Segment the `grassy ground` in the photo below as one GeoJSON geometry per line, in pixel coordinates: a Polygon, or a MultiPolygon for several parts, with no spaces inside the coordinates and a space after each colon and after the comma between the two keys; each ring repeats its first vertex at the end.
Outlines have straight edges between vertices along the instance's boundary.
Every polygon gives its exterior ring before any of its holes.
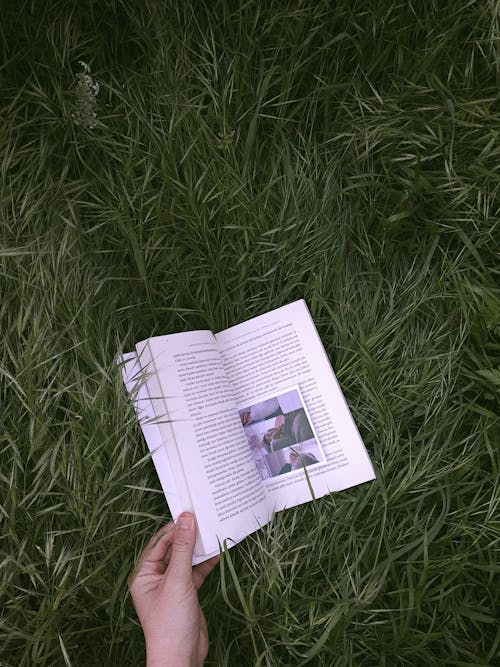
{"type": "Polygon", "coordinates": [[[499,304],[498,277],[500,12],[497,0],[445,0],[231,3],[62,1],[1,3],[0,244],[1,408],[0,415],[0,665],[141,665],[144,659],[142,636],[127,591],[126,578],[144,541],[169,515],[114,363],[115,354],[150,334],[208,327],[219,329],[301,297],[306,298],[377,471],[377,481],[277,516],[273,523],[238,546],[206,584],[201,597],[211,636],[210,665],[499,665],[498,596],[498,476],[499,304]],[[79,60],[89,63],[100,90],[91,89],[79,60]]]}

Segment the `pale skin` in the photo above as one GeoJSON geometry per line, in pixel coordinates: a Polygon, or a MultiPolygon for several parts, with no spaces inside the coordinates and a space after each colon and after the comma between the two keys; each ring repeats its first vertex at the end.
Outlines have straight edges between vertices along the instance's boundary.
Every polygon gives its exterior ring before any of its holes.
{"type": "Polygon", "coordinates": [[[198,589],[219,560],[218,556],[192,567],[192,560],[196,537],[196,528],[193,516],[183,512],[175,525],[171,522],[162,528],[150,541],[142,553],[129,581],[130,592],[143,630],[146,644],[146,667],[198,667],[204,664],[208,651],[208,634],[206,622],[198,600],[198,589]]]}
{"type": "Polygon", "coordinates": [[[264,436],[264,439],[267,444],[269,444],[273,438],[278,438],[282,436],[285,421],[285,417],[279,414],[275,419],[274,426],[270,429],[267,430],[264,436]]]}

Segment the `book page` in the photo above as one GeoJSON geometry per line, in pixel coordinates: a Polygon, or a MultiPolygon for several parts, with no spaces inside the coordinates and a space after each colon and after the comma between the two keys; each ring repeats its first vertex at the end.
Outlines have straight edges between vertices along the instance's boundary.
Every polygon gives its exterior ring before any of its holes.
{"type": "Polygon", "coordinates": [[[158,424],[150,400],[142,369],[134,352],[123,355],[121,368],[123,380],[126,388],[132,399],[134,408],[159,478],[162,489],[174,520],[190,503],[189,493],[183,482],[183,477],[175,476],[167,453],[170,441],[173,435],[170,431],[164,439],[164,433],[158,424]]]}
{"type": "Polygon", "coordinates": [[[298,301],[220,332],[216,337],[227,374],[233,386],[241,421],[247,436],[248,445],[265,486],[271,508],[277,510],[309,501],[312,497],[305,473],[305,468],[314,493],[318,497],[362,483],[375,478],[372,465],[336,379],[305,302],[298,301]]]}
{"type": "Polygon", "coordinates": [[[176,475],[184,474],[205,553],[215,552],[224,541],[230,546],[266,523],[269,519],[265,490],[252,458],[234,399],[234,392],[221,360],[215,336],[207,330],[151,338],[135,346],[141,365],[148,373],[147,384],[150,400],[160,428],[171,427],[173,432],[172,459],[178,458],[181,470],[176,475]]]}
{"type": "MultiPolygon", "coordinates": [[[[120,360],[122,376],[126,388],[130,396],[146,442],[149,450],[164,494],[172,516],[175,522],[182,511],[194,511],[189,491],[186,486],[183,474],[174,473],[173,466],[167,452],[172,455],[171,439],[174,434],[170,431],[166,430],[166,440],[154,413],[141,367],[138,361],[137,353],[125,353],[120,360]]],[[[198,543],[193,556],[193,565],[202,562],[219,552],[204,553],[202,544],[198,543]]]]}

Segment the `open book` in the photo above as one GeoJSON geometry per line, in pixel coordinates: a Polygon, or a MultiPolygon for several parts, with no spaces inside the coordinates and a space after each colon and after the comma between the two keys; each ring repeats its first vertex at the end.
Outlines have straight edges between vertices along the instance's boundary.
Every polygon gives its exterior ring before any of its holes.
{"type": "Polygon", "coordinates": [[[300,300],[215,334],[204,330],[153,337],[137,344],[135,352],[123,356],[122,370],[125,384],[131,396],[173,518],[186,510],[195,514],[198,530],[194,563],[202,562],[218,552],[223,544],[230,547],[270,521],[273,512],[298,505],[318,497],[374,479],[373,468],[338,384],[305,302],[300,300]]]}

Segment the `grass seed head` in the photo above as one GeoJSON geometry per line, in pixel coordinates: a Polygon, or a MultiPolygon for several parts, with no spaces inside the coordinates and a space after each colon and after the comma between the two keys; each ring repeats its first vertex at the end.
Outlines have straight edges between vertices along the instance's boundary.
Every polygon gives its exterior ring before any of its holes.
{"type": "Polygon", "coordinates": [[[77,83],[75,110],[73,114],[73,118],[76,124],[87,129],[93,129],[97,126],[96,99],[99,92],[99,83],[92,78],[89,64],[84,61],[79,61],[83,71],[76,75],[77,83]]]}

